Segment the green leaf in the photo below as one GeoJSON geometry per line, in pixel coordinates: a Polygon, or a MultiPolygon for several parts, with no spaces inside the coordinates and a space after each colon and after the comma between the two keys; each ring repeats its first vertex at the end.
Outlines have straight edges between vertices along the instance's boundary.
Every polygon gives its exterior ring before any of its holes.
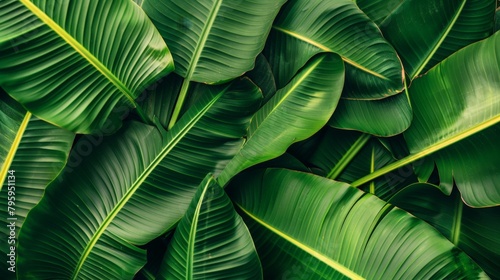
{"type": "MultiPolygon", "coordinates": [[[[369,135],[353,131],[349,131],[327,128],[321,140],[314,151],[310,152],[305,161],[308,165],[317,167],[320,171],[315,173],[327,178],[348,183],[351,183],[360,178],[364,175],[374,171],[396,160],[390,151],[376,138],[369,135]]],[[[413,173],[411,166],[386,175],[382,178],[378,178],[369,184],[365,184],[362,189],[383,199],[389,198],[398,190],[417,180],[413,173]]]]}
{"type": "Polygon", "coordinates": [[[448,279],[476,279],[487,276],[468,256],[458,249],[435,229],[411,215],[371,195],[351,187],[346,184],[309,174],[281,169],[268,169],[268,170],[245,174],[233,181],[228,189],[231,198],[239,209],[251,233],[262,261],[265,277],[271,279],[280,279],[293,276],[294,271],[299,271],[300,278],[315,279],[431,279],[435,278],[448,279]]]}
{"type": "Polygon", "coordinates": [[[439,166],[440,180],[450,193],[453,178],[466,203],[475,207],[499,206],[500,200],[498,173],[493,164],[499,161],[486,147],[496,150],[495,142],[498,132],[496,125],[500,120],[500,47],[500,34],[498,32],[489,38],[469,46],[454,54],[439,64],[422,77],[415,79],[409,90],[414,116],[411,126],[404,134],[410,154],[403,158],[355,181],[351,184],[356,187],[364,184],[380,176],[420,159],[427,157],[420,169],[426,176],[418,176],[424,179],[430,175],[432,167],[427,164],[434,162],[439,166]],[[468,168],[468,160],[475,158],[476,164],[483,155],[486,160],[475,168],[468,168]],[[463,174],[457,174],[461,170],[468,170],[463,174]]]}
{"type": "Polygon", "coordinates": [[[234,1],[212,0],[207,1],[187,0],[169,0],[165,1],[151,0],[144,0],[142,7],[157,27],[170,48],[176,64],[176,73],[183,77],[188,81],[193,81],[211,83],[218,83],[232,79],[253,68],[255,59],[262,49],[274,19],[285,0],[271,1],[265,0],[243,1],[234,1]]]}
{"type": "Polygon", "coordinates": [[[356,0],[354,1],[363,12],[373,21],[378,25],[384,21],[398,6],[402,4],[406,0],[356,0]]]}
{"type": "Polygon", "coordinates": [[[357,130],[374,135],[386,137],[395,135],[403,132],[410,126],[412,118],[412,110],[407,96],[405,92],[379,100],[361,100],[341,99],[337,109],[328,123],[333,127],[341,129],[357,130]]]}
{"type": "Polygon", "coordinates": [[[346,0],[333,1],[311,0],[297,0],[288,2],[283,8],[274,23],[265,51],[265,55],[269,60],[276,78],[278,88],[283,87],[308,60],[314,55],[321,52],[333,52],[339,54],[346,63],[346,83],[344,91],[344,97],[360,99],[378,99],[401,92],[403,88],[403,74],[401,62],[392,46],[386,42],[377,26],[364,15],[352,1],[346,0]]]}
{"type": "Polygon", "coordinates": [[[10,253],[10,246],[16,246],[12,242],[17,240],[7,238],[13,233],[17,237],[27,214],[38,202],[41,198],[45,188],[57,175],[65,165],[74,137],[73,133],[54,126],[34,117],[0,89],[0,131],[2,131],[0,143],[1,182],[0,203],[0,215],[5,218],[5,224],[0,230],[0,238],[5,241],[0,247],[2,255],[0,278],[9,280],[13,273],[8,270],[10,257],[6,255],[10,253]],[[13,232],[7,225],[11,222],[16,224],[13,232]]]}
{"type": "Polygon", "coordinates": [[[224,191],[216,182],[212,176],[208,175],[200,185],[185,215],[179,223],[163,261],[162,267],[156,279],[262,279],[262,268],[250,234],[241,217],[236,213],[230,200],[224,191]]]}
{"type": "Polygon", "coordinates": [[[450,192],[453,177],[466,203],[473,206],[487,206],[500,205],[499,176],[494,164],[499,164],[499,158],[488,149],[496,149],[499,132],[498,123],[500,119],[500,35],[498,32],[490,38],[470,46],[458,52],[434,68],[426,75],[414,81],[410,90],[410,94],[414,115],[414,121],[404,135],[411,154],[416,155],[428,155],[436,151],[440,151],[430,156],[437,164],[443,184],[448,183],[450,192]],[[478,165],[471,165],[471,160],[478,165]]]}
{"type": "Polygon", "coordinates": [[[57,2],[36,0],[7,0],[0,3],[0,85],[14,98],[36,116],[49,122],[76,132],[85,133],[95,132],[102,128],[109,117],[114,124],[119,124],[120,112],[112,109],[122,107],[129,108],[137,106],[135,99],[145,87],[159,76],[166,74],[173,70],[172,58],[161,36],[147,17],[132,1],[76,1],[62,0],[57,2]]]}
{"type": "Polygon", "coordinates": [[[432,0],[405,0],[379,25],[385,38],[394,46],[402,60],[406,74],[412,79],[439,62],[454,52],[469,44],[485,38],[491,34],[493,14],[495,7],[495,0],[471,0],[442,1],[437,2],[432,0]]]}
{"type": "Polygon", "coordinates": [[[182,84],[182,78],[173,73],[161,79],[147,89],[143,94],[144,96],[140,103],[142,109],[150,121],[153,121],[156,117],[162,126],[166,128],[171,118],[174,108],[177,96],[182,84]]]}
{"type": "Polygon", "coordinates": [[[449,197],[435,186],[428,184],[414,184],[404,189],[395,195],[389,202],[408,211],[419,218],[424,220],[436,228],[446,237],[478,263],[492,278],[500,276],[500,265],[497,261],[500,257],[500,223],[497,222],[500,215],[500,207],[496,207],[480,209],[471,208],[464,205],[457,191],[454,191],[449,197]]]}
{"type": "Polygon", "coordinates": [[[264,96],[263,103],[267,103],[267,102],[275,93],[277,89],[276,86],[275,79],[272,72],[271,67],[268,62],[264,55],[260,54],[257,57],[255,67],[249,72],[245,75],[248,77],[255,83],[257,84],[262,91],[264,96]]]}
{"type": "Polygon", "coordinates": [[[145,253],[134,246],[145,244],[172,228],[183,216],[199,184],[209,172],[217,174],[242,146],[244,133],[252,115],[257,108],[261,97],[260,90],[246,78],[228,85],[208,88],[201,100],[189,109],[174,127],[168,131],[166,139],[162,139],[161,133],[154,127],[134,122],[129,123],[115,135],[106,138],[84,158],[76,169],[67,166],[60,177],[49,186],[43,199],[30,213],[20,234],[19,259],[19,277],[71,279],[82,277],[94,279],[130,279],[145,262],[145,253]],[[115,259],[102,254],[117,251],[115,259]],[[125,248],[125,252],[120,252],[120,246],[125,248]],[[133,259],[134,265],[128,264],[133,259]],[[113,238],[110,244],[108,238],[113,238]]]}
{"type": "Polygon", "coordinates": [[[496,5],[495,0],[468,0],[454,25],[445,39],[427,64],[423,72],[427,72],[431,68],[455,52],[468,45],[486,38],[490,36],[494,33],[492,26],[496,5]]]}
{"type": "Polygon", "coordinates": [[[270,159],[277,157],[285,152],[288,147],[295,142],[303,140],[311,136],[323,127],[331,116],[340,98],[344,77],[344,69],[342,61],[338,55],[332,54],[323,54],[316,57],[307,64],[287,86],[279,90],[253,117],[249,129],[246,143],[238,153],[228,164],[219,177],[218,182],[223,186],[237,173],[249,167],[270,159]]]}

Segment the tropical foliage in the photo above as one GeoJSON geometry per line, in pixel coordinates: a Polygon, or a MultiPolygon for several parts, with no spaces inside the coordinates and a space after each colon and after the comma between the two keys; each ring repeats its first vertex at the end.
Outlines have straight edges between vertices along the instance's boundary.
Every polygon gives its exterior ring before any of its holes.
{"type": "Polygon", "coordinates": [[[451,279],[500,278],[500,76],[500,40],[497,0],[330,0],[202,0],[123,0],[119,1],[69,0],[4,0],[0,2],[0,193],[1,279],[451,279]]]}

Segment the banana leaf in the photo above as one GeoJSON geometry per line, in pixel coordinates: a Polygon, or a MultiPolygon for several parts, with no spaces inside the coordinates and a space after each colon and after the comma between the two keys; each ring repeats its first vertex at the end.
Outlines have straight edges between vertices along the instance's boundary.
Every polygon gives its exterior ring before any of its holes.
{"type": "Polygon", "coordinates": [[[13,273],[7,269],[12,266],[8,263],[10,257],[6,255],[11,253],[10,246],[16,246],[16,239],[8,239],[9,236],[17,237],[28,212],[38,203],[42,196],[45,188],[57,175],[64,168],[74,137],[74,133],[58,128],[35,117],[0,89],[0,163],[1,168],[0,181],[0,215],[5,218],[5,224],[0,229],[0,238],[5,241],[0,247],[1,254],[0,279],[12,279],[13,273]],[[15,225],[13,231],[8,226],[12,221],[15,225]]]}
{"type": "Polygon", "coordinates": [[[256,279],[262,279],[262,268],[256,250],[249,232],[242,219],[235,211],[229,198],[221,187],[216,182],[210,173],[200,185],[186,213],[179,223],[165,256],[157,279],[256,279]]]}
{"type": "Polygon", "coordinates": [[[256,111],[262,96],[258,88],[247,79],[218,87],[210,87],[196,105],[189,109],[174,127],[163,137],[157,128],[136,122],[130,122],[116,134],[105,139],[73,170],[68,168],[47,188],[45,196],[29,214],[19,236],[19,277],[42,279],[71,279],[80,278],[103,279],[130,279],[145,264],[145,251],[135,246],[145,244],[173,228],[185,213],[200,183],[208,173],[218,174],[226,163],[236,154],[243,142],[243,137],[252,115],[256,111]]]}
{"type": "Polygon", "coordinates": [[[363,12],[373,21],[379,26],[398,6],[402,4],[405,0],[356,0],[354,1],[363,12]]]}
{"type": "Polygon", "coordinates": [[[159,30],[172,52],[176,65],[175,72],[184,78],[187,82],[192,81],[208,83],[220,83],[237,77],[253,68],[255,59],[264,47],[264,43],[275,17],[285,0],[270,1],[266,0],[246,1],[233,1],[211,0],[206,1],[188,0],[169,0],[165,1],[153,0],[143,0],[142,7],[159,30]]]}
{"type": "Polygon", "coordinates": [[[383,37],[377,26],[351,1],[347,0],[333,1],[311,0],[290,1],[284,5],[273,25],[264,53],[269,60],[275,76],[278,88],[283,87],[312,56],[321,52],[333,52],[339,54],[346,63],[346,82],[343,97],[359,99],[380,99],[401,92],[403,88],[403,72],[401,63],[394,49],[383,37]]]}
{"type": "Polygon", "coordinates": [[[380,24],[381,30],[385,37],[396,49],[403,63],[406,74],[412,79],[429,69],[453,53],[470,44],[485,38],[492,34],[494,15],[496,5],[495,0],[464,0],[444,1],[422,0],[406,0],[396,7],[380,24]]]}
{"type": "Polygon", "coordinates": [[[429,156],[432,160],[427,162],[438,167],[441,183],[447,190],[447,194],[451,193],[452,184],[454,180],[464,200],[468,205],[480,207],[500,205],[500,174],[498,170],[500,159],[497,155],[490,152],[496,149],[500,130],[498,123],[500,119],[500,34],[498,32],[489,38],[469,46],[454,54],[434,68],[426,75],[414,81],[409,90],[409,94],[414,112],[414,119],[411,126],[404,134],[411,156],[429,156]]]}
{"type": "Polygon", "coordinates": [[[282,155],[291,144],[305,139],[311,136],[322,128],[331,116],[340,98],[344,77],[344,65],[339,56],[334,54],[322,54],[317,56],[308,63],[287,86],[279,90],[253,117],[249,128],[245,145],[229,163],[218,177],[218,181],[223,187],[235,175],[246,168],[282,155]]]}
{"type": "MultiPolygon", "coordinates": [[[[342,182],[351,183],[365,175],[397,160],[394,156],[379,139],[366,134],[354,131],[349,131],[327,128],[321,140],[317,145],[316,149],[310,152],[307,158],[303,159],[308,166],[313,166],[317,168],[315,173],[324,177],[342,182]]],[[[411,167],[404,167],[360,187],[363,190],[375,195],[384,200],[389,198],[402,188],[417,181],[417,179],[411,167]]]]}
{"type": "Polygon", "coordinates": [[[295,277],[302,279],[438,279],[476,279],[487,276],[467,255],[456,247],[434,228],[404,211],[389,204],[370,194],[365,193],[346,184],[309,174],[282,169],[268,169],[240,175],[232,181],[228,191],[250,230],[262,262],[265,279],[279,279],[295,277]]]}
{"type": "Polygon", "coordinates": [[[378,136],[387,137],[402,133],[410,126],[412,119],[412,110],[407,96],[404,92],[393,96],[378,100],[354,100],[341,98],[337,109],[329,121],[329,125],[335,128],[342,129],[355,130],[378,136]]]}
{"type": "Polygon", "coordinates": [[[79,133],[96,133],[110,121],[117,129],[121,123],[122,107],[130,110],[137,106],[136,99],[140,92],[160,76],[167,74],[173,70],[172,57],[161,36],[142,10],[131,1],[76,1],[8,0],[0,2],[0,85],[16,100],[36,116],[48,122],[79,133]]]}
{"type": "Polygon", "coordinates": [[[444,193],[436,186],[429,184],[424,184],[420,183],[411,185],[397,193],[389,202],[411,213],[419,218],[424,220],[433,226],[458,247],[466,253],[480,265],[489,275],[492,279],[499,279],[500,275],[500,264],[498,261],[500,258],[500,223],[498,223],[498,217],[500,217],[500,208],[496,207],[479,209],[475,208],[471,208],[464,204],[460,197],[459,193],[455,190],[449,196],[444,193]]]}

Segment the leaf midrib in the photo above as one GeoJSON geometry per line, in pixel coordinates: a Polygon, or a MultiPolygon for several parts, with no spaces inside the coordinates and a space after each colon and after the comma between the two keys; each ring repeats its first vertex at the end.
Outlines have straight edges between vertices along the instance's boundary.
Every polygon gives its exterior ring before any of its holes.
{"type": "Polygon", "coordinates": [[[237,203],[235,203],[242,211],[252,219],[259,224],[300,249],[314,257],[318,260],[329,266],[335,270],[352,279],[366,279],[356,273],[343,265],[318,251],[297,240],[269,224],[260,219],[251,213],[241,205],[237,203]]]}
{"type": "Polygon", "coordinates": [[[200,58],[208,37],[212,28],[221,5],[223,0],[217,0],[212,7],[206,23],[204,26],[196,45],[192,56],[189,62],[187,72],[185,77],[179,94],[175,105],[173,111],[172,116],[170,120],[168,125],[168,129],[172,128],[176,122],[188,91],[189,85],[191,80],[200,58]]]}
{"type": "Polygon", "coordinates": [[[439,49],[446,38],[451,31],[462,12],[467,0],[463,0],[461,5],[455,14],[451,22],[449,23],[441,37],[427,56],[421,64],[415,71],[416,72],[412,75],[411,79],[413,79],[418,76],[421,72],[427,65],[427,64],[432,58],[437,51],[439,49]]]}
{"type": "MultiPolygon", "coordinates": [[[[274,25],[272,28],[278,31],[314,46],[322,50],[322,51],[334,53],[338,53],[326,46],[314,40],[303,35],[297,33],[293,31],[274,25]]],[[[343,61],[361,70],[379,78],[386,80],[390,80],[389,78],[381,74],[367,68],[339,54],[343,61]]]]}
{"type": "Polygon", "coordinates": [[[186,279],[193,279],[193,263],[194,251],[196,236],[198,222],[199,216],[206,192],[214,177],[211,177],[207,182],[203,188],[203,191],[201,195],[195,210],[194,216],[192,221],[189,234],[188,247],[188,253],[186,261],[187,262],[186,267],[186,279]]]}
{"type": "Polygon", "coordinates": [[[115,86],[126,98],[131,104],[134,108],[138,106],[137,105],[133,97],[132,92],[128,89],[126,85],[121,82],[115,75],[81,44],[76,40],[60,26],[34,4],[29,0],[20,0],[20,2],[52,30],[61,38],[65,41],[86,60],[115,86]]]}
{"type": "Polygon", "coordinates": [[[427,147],[423,150],[414,154],[410,154],[410,155],[397,161],[385,166],[378,170],[351,183],[351,186],[358,187],[370,181],[390,172],[436,152],[447,147],[452,145],[473,135],[494,125],[500,122],[500,114],[494,117],[478,124],[472,127],[434,144],[427,147]]]}
{"type": "MultiPolygon", "coordinates": [[[[287,99],[299,86],[301,86],[305,79],[309,77],[311,74],[316,68],[325,58],[325,56],[323,56],[323,57],[319,59],[306,70],[299,78],[295,83],[295,84],[290,87],[280,99],[273,107],[271,111],[264,117],[262,122],[261,123],[257,125],[256,129],[253,131],[251,135],[248,135],[247,142],[249,142],[256,133],[261,129],[262,129],[263,125],[269,118],[269,116],[273,115],[274,113],[287,99]]],[[[277,95],[274,96],[278,97],[277,95]]]]}
{"type": "Polygon", "coordinates": [[[125,205],[131,198],[147,178],[168,154],[183,138],[217,101],[225,92],[228,87],[227,87],[211,99],[187,124],[184,128],[180,129],[179,133],[175,135],[172,139],[162,150],[154,160],[150,163],[136,180],[125,194],[107,216],[87,244],[79,260],[71,279],[75,280],[93,248],[107,228],[125,205]]]}
{"type": "Polygon", "coordinates": [[[196,68],[200,58],[208,37],[213,26],[219,10],[222,4],[223,0],[218,0],[213,5],[208,18],[207,22],[204,26],[200,37],[195,48],[194,54],[191,58],[189,65],[188,71],[185,79],[190,81],[196,68]]]}
{"type": "Polygon", "coordinates": [[[32,115],[30,112],[27,112],[24,117],[18,129],[5,160],[5,161],[0,172],[0,192],[2,189],[4,181],[7,176],[7,173],[12,163],[17,150],[19,146],[25,131],[26,131],[27,127],[32,115]]]}

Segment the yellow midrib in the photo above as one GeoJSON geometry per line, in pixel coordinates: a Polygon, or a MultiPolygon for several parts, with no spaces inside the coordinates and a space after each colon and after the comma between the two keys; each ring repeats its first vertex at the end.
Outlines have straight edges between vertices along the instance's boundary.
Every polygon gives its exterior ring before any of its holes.
{"type": "MultiPolygon", "coordinates": [[[[312,39],[297,33],[277,26],[273,26],[272,28],[276,30],[284,33],[295,38],[314,46],[326,52],[336,52],[328,47],[320,43],[315,41],[312,39]]],[[[342,60],[351,65],[361,70],[379,78],[386,80],[391,80],[388,78],[381,74],[367,68],[339,54],[341,56],[342,60]]]]}
{"type": "Polygon", "coordinates": [[[136,103],[131,92],[114,74],[83,46],[61,27],[46,14],[30,1],[28,0],[19,0],[23,4],[36,16],[52,30],[71,46],[77,52],[92,65],[117,88],[118,88],[132,105],[136,108],[136,103]]]}
{"type": "Polygon", "coordinates": [[[194,271],[193,264],[194,248],[196,236],[198,221],[205,195],[211,182],[213,179],[213,177],[208,180],[203,189],[203,191],[198,202],[190,228],[188,248],[188,253],[186,267],[186,279],[193,279],[193,269],[194,271]]]}
{"type": "Polygon", "coordinates": [[[27,112],[24,117],[18,129],[15,137],[12,143],[4,163],[0,172],[0,191],[2,190],[3,184],[6,177],[8,171],[11,165],[22,138],[30,120],[32,115],[30,112],[27,112]]]}
{"type": "Polygon", "coordinates": [[[279,236],[317,259],[335,270],[352,279],[357,279],[361,280],[366,278],[364,278],[348,268],[338,262],[308,246],[304,244],[283,232],[275,228],[269,224],[258,218],[252,214],[246,209],[239,204],[235,203],[243,212],[255,221],[266,228],[279,236]]]}

